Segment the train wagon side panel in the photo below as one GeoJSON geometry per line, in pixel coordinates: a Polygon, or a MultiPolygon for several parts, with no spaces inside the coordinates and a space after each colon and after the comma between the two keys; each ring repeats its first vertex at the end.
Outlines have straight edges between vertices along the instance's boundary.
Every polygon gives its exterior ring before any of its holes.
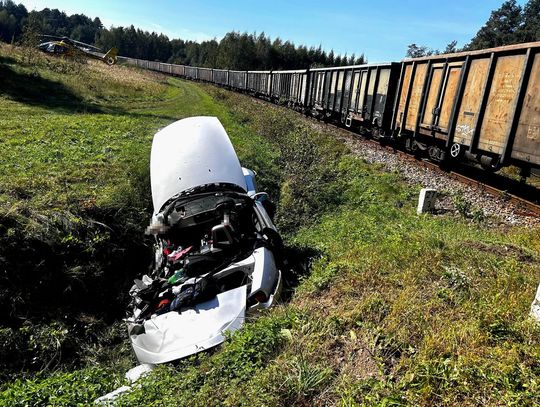
{"type": "Polygon", "coordinates": [[[310,85],[312,89],[311,94],[311,102],[312,106],[318,109],[322,108],[323,104],[324,86],[324,81],[326,73],[323,71],[315,71],[311,73],[312,77],[311,83],[310,85]]]}
{"type": "Polygon", "coordinates": [[[212,82],[213,78],[212,69],[208,68],[198,68],[198,79],[208,82],[212,82]]]}
{"type": "Polygon", "coordinates": [[[376,123],[379,127],[386,132],[390,128],[393,110],[393,105],[399,74],[399,70],[400,66],[397,64],[392,64],[391,66],[382,68],[380,70],[373,111],[373,116],[372,121],[376,123]]]}
{"type": "Polygon", "coordinates": [[[455,100],[457,95],[463,68],[462,62],[457,64],[449,64],[448,71],[445,80],[444,86],[445,90],[439,105],[439,115],[436,124],[438,128],[447,133],[449,129],[452,112],[455,100]]]}
{"type": "Polygon", "coordinates": [[[398,112],[397,112],[395,129],[403,127],[405,116],[405,110],[412,76],[413,66],[412,64],[406,64],[405,67],[405,71],[403,77],[401,89],[399,96],[398,112]]]}
{"type": "Polygon", "coordinates": [[[430,66],[426,79],[426,85],[425,100],[420,119],[418,132],[427,135],[431,135],[443,140],[447,140],[452,114],[464,64],[463,60],[460,61],[435,63],[430,66]]]}
{"type": "Polygon", "coordinates": [[[333,104],[333,108],[332,110],[337,113],[341,111],[341,102],[343,90],[343,84],[344,80],[345,72],[344,70],[339,70],[337,75],[336,78],[336,84],[333,104]]]}
{"type": "Polygon", "coordinates": [[[482,90],[485,84],[488,72],[490,60],[489,58],[480,58],[472,61],[466,82],[463,95],[457,117],[455,130],[454,141],[466,146],[470,146],[475,130],[476,119],[479,113],[482,96],[482,90]]]}
{"type": "Polygon", "coordinates": [[[172,74],[180,76],[184,76],[184,66],[182,65],[172,65],[172,74]]]}
{"type": "Polygon", "coordinates": [[[537,53],[535,56],[524,99],[521,113],[517,128],[511,156],[514,159],[530,163],[536,165],[540,165],[540,53],[537,53]]]}
{"type": "Polygon", "coordinates": [[[405,129],[409,130],[414,131],[416,126],[416,120],[420,110],[420,104],[423,92],[424,84],[426,77],[428,64],[427,63],[421,63],[416,66],[416,70],[414,76],[412,79],[413,83],[410,96],[409,97],[409,103],[407,111],[407,115],[405,123],[405,129]]]}
{"type": "Polygon", "coordinates": [[[190,67],[186,66],[185,69],[185,76],[188,78],[193,79],[197,79],[197,68],[195,67],[190,67]]]}
{"type": "Polygon", "coordinates": [[[366,110],[365,103],[366,105],[366,100],[365,96],[367,91],[368,73],[368,70],[362,70],[361,73],[360,81],[360,85],[357,98],[357,112],[362,115],[363,115],[366,110]]]}
{"type": "Polygon", "coordinates": [[[247,72],[245,71],[229,71],[229,86],[230,86],[235,89],[244,90],[246,89],[247,76],[247,72]]]}
{"type": "Polygon", "coordinates": [[[375,85],[376,81],[377,69],[372,67],[369,71],[369,79],[368,88],[365,101],[365,111],[364,118],[369,122],[373,121],[372,112],[374,107],[375,85]]]}
{"type": "Polygon", "coordinates": [[[480,136],[477,147],[481,150],[501,155],[510,129],[515,104],[519,89],[519,85],[525,61],[525,55],[512,55],[498,58],[484,115],[480,130],[480,136]]]}
{"type": "MultiPolygon", "coordinates": [[[[424,110],[422,116],[420,124],[423,127],[427,128],[431,128],[433,120],[433,110],[437,107],[438,103],[438,97],[439,89],[444,77],[444,73],[445,63],[432,65],[430,74],[429,75],[429,86],[427,90],[426,97],[426,102],[424,110]]],[[[416,120],[416,117],[413,119],[416,120]]]]}
{"type": "Polygon", "coordinates": [[[381,69],[379,73],[378,85],[375,94],[373,110],[373,120],[382,120],[386,106],[386,103],[388,94],[389,84],[391,71],[388,67],[388,69],[381,69]]]}
{"type": "Polygon", "coordinates": [[[226,70],[216,69],[213,72],[213,82],[220,85],[227,85],[227,76],[228,74],[226,70]]]}

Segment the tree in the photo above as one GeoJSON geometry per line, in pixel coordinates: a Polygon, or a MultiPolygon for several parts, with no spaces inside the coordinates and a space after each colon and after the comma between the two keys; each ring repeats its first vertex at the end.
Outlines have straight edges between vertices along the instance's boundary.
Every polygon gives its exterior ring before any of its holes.
{"type": "Polygon", "coordinates": [[[490,17],[484,26],[480,29],[472,40],[466,47],[467,50],[474,50],[494,47],[511,44],[519,42],[518,32],[523,22],[522,10],[515,0],[508,0],[503,3],[499,9],[493,11],[490,17]]]}
{"type": "Polygon", "coordinates": [[[443,54],[449,54],[458,52],[457,45],[457,40],[454,40],[447,44],[445,49],[443,52],[443,54]]]}
{"type": "Polygon", "coordinates": [[[523,9],[522,18],[522,24],[519,28],[517,33],[517,37],[520,42],[525,42],[540,41],[540,0],[529,0],[526,4],[523,9]]]}
{"type": "Polygon", "coordinates": [[[363,53],[356,59],[355,64],[360,65],[367,64],[367,59],[363,53]]]}
{"type": "Polygon", "coordinates": [[[28,13],[24,5],[17,5],[10,0],[4,1],[0,0],[0,40],[7,42],[12,42],[20,40],[25,22],[28,16],[28,13]]]}
{"type": "Polygon", "coordinates": [[[332,48],[328,55],[326,63],[327,64],[331,66],[335,65],[335,58],[333,49],[332,48]]]}
{"type": "Polygon", "coordinates": [[[414,43],[409,45],[408,46],[406,54],[406,57],[411,58],[416,58],[433,55],[435,52],[434,50],[429,48],[426,46],[420,46],[414,43]]]}

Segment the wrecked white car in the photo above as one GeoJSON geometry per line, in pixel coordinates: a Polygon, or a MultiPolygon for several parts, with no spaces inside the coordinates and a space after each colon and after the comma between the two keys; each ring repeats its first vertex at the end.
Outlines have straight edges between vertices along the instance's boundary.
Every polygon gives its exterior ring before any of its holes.
{"type": "Polygon", "coordinates": [[[175,122],[161,130],[154,137],[151,155],[151,183],[154,213],[147,233],[155,236],[155,259],[152,271],[135,282],[129,293],[132,298],[127,320],[129,336],[139,363],[158,364],[186,357],[222,343],[226,333],[241,328],[248,311],[271,306],[281,289],[281,239],[271,219],[273,207],[266,193],[256,193],[253,172],[241,166],[230,140],[218,119],[213,117],[194,117],[175,122]]]}

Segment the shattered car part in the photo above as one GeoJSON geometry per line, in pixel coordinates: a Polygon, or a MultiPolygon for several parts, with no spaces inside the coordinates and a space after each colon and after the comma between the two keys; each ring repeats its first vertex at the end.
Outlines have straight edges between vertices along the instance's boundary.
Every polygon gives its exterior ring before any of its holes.
{"type": "Polygon", "coordinates": [[[266,193],[256,193],[255,172],[242,168],[227,134],[218,119],[213,117],[194,117],[175,122],[158,132],[153,139],[150,165],[152,194],[154,209],[151,223],[145,232],[155,237],[155,252],[153,269],[150,273],[135,281],[130,293],[132,299],[127,320],[129,337],[139,362],[153,364],[162,363],[185,357],[220,344],[225,340],[225,334],[241,328],[247,312],[257,309],[270,307],[279,294],[281,286],[281,238],[270,218],[274,209],[266,193]]]}

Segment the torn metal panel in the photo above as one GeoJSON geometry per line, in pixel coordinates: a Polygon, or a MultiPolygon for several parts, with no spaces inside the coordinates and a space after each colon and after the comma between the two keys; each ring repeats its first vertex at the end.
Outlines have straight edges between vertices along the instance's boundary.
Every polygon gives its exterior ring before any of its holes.
{"type": "Polygon", "coordinates": [[[157,364],[179,359],[210,348],[222,343],[225,339],[225,332],[239,329],[242,325],[245,318],[247,285],[217,295],[214,299],[197,305],[180,313],[176,312],[170,312],[150,319],[144,322],[145,333],[131,336],[132,345],[138,360],[142,363],[148,363],[157,364]]]}

